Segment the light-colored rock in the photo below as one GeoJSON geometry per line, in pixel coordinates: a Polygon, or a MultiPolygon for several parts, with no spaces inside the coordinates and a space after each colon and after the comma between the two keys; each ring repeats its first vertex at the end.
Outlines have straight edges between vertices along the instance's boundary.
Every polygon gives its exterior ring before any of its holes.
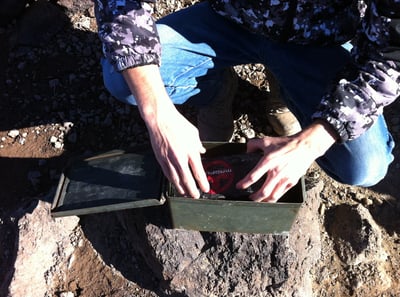
{"type": "Polygon", "coordinates": [[[42,201],[33,201],[36,205],[32,205],[28,208],[18,210],[17,217],[20,217],[16,223],[18,227],[18,239],[16,243],[16,256],[14,266],[14,272],[10,281],[9,288],[9,296],[14,297],[37,296],[47,296],[48,292],[53,286],[54,276],[54,272],[58,270],[59,266],[67,262],[67,259],[72,255],[74,248],[70,241],[69,236],[77,226],[79,221],[78,217],[70,217],[54,219],[50,214],[50,204],[42,201]]]}
{"type": "Polygon", "coordinates": [[[10,131],[9,131],[7,135],[12,138],[16,138],[19,134],[19,130],[14,129],[10,131]]]}
{"type": "Polygon", "coordinates": [[[312,280],[309,272],[318,259],[321,252],[320,233],[318,221],[319,193],[322,188],[321,184],[317,184],[314,188],[308,191],[306,201],[300,209],[296,220],[290,232],[279,234],[265,234],[215,233],[191,231],[176,229],[169,229],[152,223],[152,219],[142,216],[140,210],[134,210],[120,214],[119,219],[125,227],[136,251],[146,262],[152,273],[168,285],[167,291],[188,296],[204,297],[216,296],[221,297],[225,296],[294,297],[312,296],[312,280]]]}

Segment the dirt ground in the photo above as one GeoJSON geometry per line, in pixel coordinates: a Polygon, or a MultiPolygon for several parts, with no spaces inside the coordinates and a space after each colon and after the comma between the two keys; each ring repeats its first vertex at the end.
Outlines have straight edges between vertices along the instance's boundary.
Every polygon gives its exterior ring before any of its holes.
{"type": "MultiPolygon", "coordinates": [[[[100,53],[100,44],[97,38],[92,9],[86,9],[81,12],[71,15],[61,31],[40,45],[23,44],[15,34],[15,23],[0,29],[0,42],[3,48],[0,53],[0,212],[4,214],[29,203],[35,199],[50,200],[63,168],[70,157],[78,155],[89,155],[118,148],[128,148],[148,141],[143,124],[137,111],[114,100],[103,87],[99,63],[100,53]]],[[[314,271],[316,296],[400,296],[400,285],[397,277],[400,266],[400,215],[399,170],[400,166],[399,147],[394,150],[395,160],[391,166],[387,176],[381,183],[370,189],[366,189],[342,185],[327,177],[314,165],[307,174],[307,182],[323,180],[324,186],[321,196],[321,227],[333,221],[328,212],[338,205],[363,204],[383,231],[385,250],[390,254],[383,270],[392,280],[389,287],[381,290],[386,284],[371,283],[370,287],[354,285],[356,268],[346,266],[337,256],[333,241],[334,236],[322,228],[323,237],[321,263],[314,271]]],[[[83,264],[70,270],[70,282],[63,288],[76,292],[78,296],[124,296],[112,293],[111,287],[127,285],[124,276],[117,273],[96,258],[89,240],[84,243],[77,252],[83,264]],[[78,294],[84,286],[93,288],[90,293],[78,294]]],[[[273,133],[263,115],[266,93],[257,87],[265,83],[259,72],[250,71],[251,76],[240,82],[240,90],[235,107],[236,122],[243,120],[259,135],[273,133]],[[251,97],[252,103],[246,105],[251,97]]],[[[400,101],[385,109],[388,124],[395,140],[400,141],[400,101]]],[[[152,296],[152,293],[139,287],[129,288],[139,296],[152,296]]],[[[142,285],[149,288],[151,283],[142,285]]]]}

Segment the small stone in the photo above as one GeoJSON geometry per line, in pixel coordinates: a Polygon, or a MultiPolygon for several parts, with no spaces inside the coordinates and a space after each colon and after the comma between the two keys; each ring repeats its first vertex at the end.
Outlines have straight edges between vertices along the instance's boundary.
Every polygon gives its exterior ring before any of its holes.
{"type": "Polygon", "coordinates": [[[58,141],[54,143],[54,147],[57,149],[61,149],[63,147],[63,143],[58,141]]]}
{"type": "Polygon", "coordinates": [[[50,141],[50,143],[55,144],[58,140],[59,139],[55,136],[51,136],[50,141]]]}
{"type": "Polygon", "coordinates": [[[370,199],[366,197],[365,197],[361,199],[361,203],[365,206],[367,206],[365,207],[369,206],[373,204],[373,201],[370,199]]]}
{"type": "Polygon", "coordinates": [[[20,137],[22,138],[19,138],[18,142],[20,143],[18,144],[24,145],[26,141],[26,138],[20,137]]]}
{"type": "Polygon", "coordinates": [[[253,129],[249,128],[245,129],[243,132],[245,135],[247,139],[251,139],[255,137],[255,131],[253,129]]]}
{"type": "Polygon", "coordinates": [[[243,136],[239,138],[238,141],[240,143],[246,143],[246,141],[247,141],[245,137],[243,137],[243,136]]]}
{"type": "Polygon", "coordinates": [[[64,122],[63,125],[66,130],[67,131],[73,127],[74,126],[73,122],[64,122]]]}
{"type": "Polygon", "coordinates": [[[375,201],[377,205],[382,205],[384,201],[384,200],[378,197],[377,198],[376,196],[375,201]]]}
{"type": "Polygon", "coordinates": [[[19,134],[19,131],[17,130],[11,130],[7,135],[12,138],[16,138],[19,134]]]}
{"type": "Polygon", "coordinates": [[[321,204],[318,211],[320,216],[324,215],[325,211],[326,211],[326,207],[324,203],[321,203],[321,204]]]}

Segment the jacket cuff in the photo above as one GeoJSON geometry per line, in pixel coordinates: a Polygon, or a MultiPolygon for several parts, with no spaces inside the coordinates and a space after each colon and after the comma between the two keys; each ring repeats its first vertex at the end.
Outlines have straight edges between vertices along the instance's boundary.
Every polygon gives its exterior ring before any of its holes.
{"type": "Polygon", "coordinates": [[[346,124],[341,121],[328,114],[319,111],[315,113],[314,113],[312,117],[313,120],[318,119],[320,119],[328,123],[333,129],[336,133],[338,137],[337,142],[339,143],[343,143],[349,140],[350,139],[348,131],[346,129],[346,124]]]}
{"type": "Polygon", "coordinates": [[[111,64],[113,65],[116,71],[120,72],[126,69],[134,67],[147,65],[154,64],[160,66],[160,60],[158,55],[156,54],[142,54],[140,55],[132,55],[128,56],[118,57],[113,60],[111,64]]]}

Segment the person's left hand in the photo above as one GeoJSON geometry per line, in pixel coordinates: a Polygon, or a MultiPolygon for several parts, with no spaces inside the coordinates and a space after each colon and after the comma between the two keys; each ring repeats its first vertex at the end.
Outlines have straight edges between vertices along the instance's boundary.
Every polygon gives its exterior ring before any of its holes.
{"type": "Polygon", "coordinates": [[[306,172],[314,160],[325,153],[326,151],[335,141],[334,135],[327,130],[325,124],[316,123],[305,130],[293,136],[285,137],[266,137],[259,139],[253,139],[248,142],[247,151],[252,152],[259,150],[263,151],[264,155],[255,167],[241,180],[237,183],[237,187],[241,189],[247,188],[253,184],[263,176],[267,174],[266,180],[260,189],[251,195],[250,199],[259,202],[263,201],[268,202],[276,202],[292,187],[296,185],[299,180],[306,172]]]}

